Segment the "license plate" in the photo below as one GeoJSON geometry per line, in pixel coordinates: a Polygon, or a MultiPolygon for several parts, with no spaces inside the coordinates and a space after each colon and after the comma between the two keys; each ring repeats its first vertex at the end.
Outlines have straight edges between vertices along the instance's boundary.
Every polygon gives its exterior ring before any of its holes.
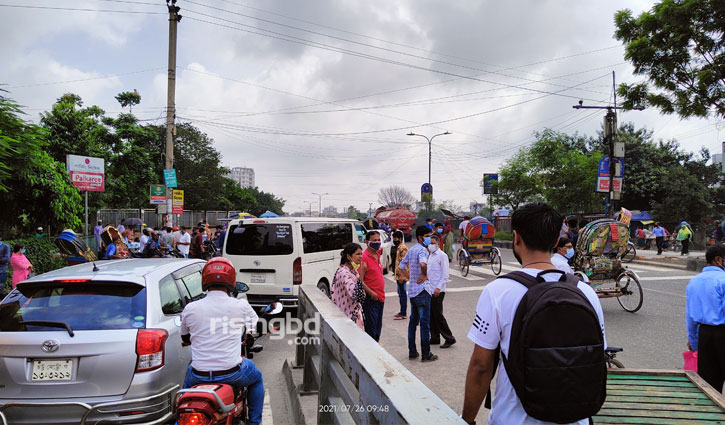
{"type": "Polygon", "coordinates": [[[266,275],[264,274],[251,274],[251,283],[265,283],[266,281],[266,275]]]}
{"type": "Polygon", "coordinates": [[[32,376],[31,381],[68,381],[72,379],[73,365],[73,359],[57,359],[55,360],[33,360],[32,376]]]}

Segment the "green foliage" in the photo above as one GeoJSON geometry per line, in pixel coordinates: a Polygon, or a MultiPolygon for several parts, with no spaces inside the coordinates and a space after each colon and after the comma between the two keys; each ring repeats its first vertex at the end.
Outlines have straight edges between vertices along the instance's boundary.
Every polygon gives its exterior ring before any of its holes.
{"type": "Polygon", "coordinates": [[[252,188],[245,188],[242,190],[254,199],[254,203],[247,211],[253,215],[258,216],[267,211],[271,211],[276,213],[281,216],[283,213],[282,209],[285,203],[284,199],[278,198],[272,194],[260,190],[256,187],[252,188]]]}
{"type": "Polygon", "coordinates": [[[682,117],[704,117],[713,113],[721,117],[725,116],[725,44],[722,37],[725,26],[725,4],[720,0],[662,0],[650,10],[634,17],[631,10],[626,9],[615,13],[615,37],[624,43],[626,50],[625,58],[634,65],[635,73],[646,77],[649,83],[621,84],[618,90],[619,94],[625,97],[624,107],[631,108],[648,103],[656,107],[666,114],[675,113],[682,117]]]}
{"type": "Polygon", "coordinates": [[[129,112],[131,111],[132,107],[139,104],[141,100],[140,95],[135,88],[133,92],[122,92],[115,96],[115,98],[119,103],[123,107],[129,107],[129,112]]]}
{"type": "Polygon", "coordinates": [[[509,232],[501,232],[497,231],[495,234],[494,238],[495,240],[512,241],[513,239],[513,234],[509,232]]]}
{"type": "Polygon", "coordinates": [[[507,160],[499,173],[499,180],[493,183],[493,187],[497,188],[498,193],[492,196],[492,204],[508,207],[515,210],[523,204],[541,199],[541,186],[531,167],[531,159],[527,150],[522,149],[515,155],[507,160]]]}
{"type": "MultiPolygon", "coordinates": [[[[29,238],[25,239],[21,239],[2,241],[8,245],[11,250],[16,243],[23,243],[26,250],[25,255],[33,266],[33,270],[35,274],[41,274],[67,266],[67,261],[65,258],[58,256],[58,250],[49,238],[29,238]]],[[[8,267],[8,278],[6,282],[6,288],[11,287],[12,277],[12,267],[8,267]]]]}

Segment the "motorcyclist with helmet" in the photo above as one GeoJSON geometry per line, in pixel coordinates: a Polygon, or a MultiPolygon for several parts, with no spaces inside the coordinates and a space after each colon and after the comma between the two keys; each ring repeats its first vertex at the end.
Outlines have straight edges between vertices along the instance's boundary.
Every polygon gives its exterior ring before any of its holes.
{"type": "Polygon", "coordinates": [[[187,371],[183,388],[189,388],[198,384],[223,383],[238,387],[248,387],[248,408],[249,424],[260,424],[264,398],[264,392],[262,374],[251,360],[242,357],[240,339],[243,325],[248,329],[254,329],[259,318],[246,299],[233,298],[230,294],[234,291],[236,282],[236,270],[227,258],[217,257],[207,262],[202,271],[202,289],[208,292],[205,298],[186,304],[181,316],[181,333],[183,342],[192,344],[192,361],[187,371]]]}

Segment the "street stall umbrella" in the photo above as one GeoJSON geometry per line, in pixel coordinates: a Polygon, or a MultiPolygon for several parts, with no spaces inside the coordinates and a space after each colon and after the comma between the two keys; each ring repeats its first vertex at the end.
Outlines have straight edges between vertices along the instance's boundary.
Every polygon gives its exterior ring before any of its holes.
{"type": "Polygon", "coordinates": [[[127,226],[140,226],[144,223],[143,222],[140,218],[125,218],[121,223],[122,225],[127,226]]]}
{"type": "Polygon", "coordinates": [[[257,218],[257,217],[247,212],[242,212],[238,213],[233,214],[235,215],[230,216],[230,218],[235,219],[244,219],[257,218]]]}
{"type": "Polygon", "coordinates": [[[66,229],[53,241],[61,253],[67,255],[69,262],[80,263],[81,259],[90,262],[97,260],[96,256],[90,249],[84,241],[78,238],[77,234],[70,229],[66,229]]]}
{"type": "Polygon", "coordinates": [[[275,213],[268,210],[264,213],[260,215],[260,218],[270,218],[279,217],[279,215],[275,213]]]}

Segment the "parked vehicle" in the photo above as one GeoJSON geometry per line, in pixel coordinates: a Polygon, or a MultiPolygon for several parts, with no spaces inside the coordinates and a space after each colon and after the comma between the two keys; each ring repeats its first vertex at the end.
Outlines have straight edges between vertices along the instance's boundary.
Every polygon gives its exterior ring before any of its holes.
{"type": "Polygon", "coordinates": [[[415,213],[402,207],[396,207],[394,208],[389,208],[381,211],[376,214],[376,218],[379,222],[383,222],[403,232],[404,234],[405,241],[408,242],[412,240],[412,230],[415,226],[417,216],[415,213]]]}
{"type": "Polygon", "coordinates": [[[281,302],[285,308],[297,308],[299,285],[314,285],[328,295],[334,274],[340,263],[340,253],[346,244],[359,242],[356,230],[357,221],[350,219],[296,217],[262,218],[234,220],[230,222],[221,255],[231,260],[237,271],[238,280],[248,283],[250,287],[246,297],[254,308],[262,308],[273,302],[281,302]]]}
{"type": "Polygon", "coordinates": [[[187,303],[202,297],[201,276],[203,261],[190,259],[126,259],[82,264],[43,274],[20,283],[0,304],[0,412],[9,424],[30,424],[163,423],[173,417],[173,395],[182,385],[191,356],[190,348],[180,346],[180,314],[187,303]]]}

